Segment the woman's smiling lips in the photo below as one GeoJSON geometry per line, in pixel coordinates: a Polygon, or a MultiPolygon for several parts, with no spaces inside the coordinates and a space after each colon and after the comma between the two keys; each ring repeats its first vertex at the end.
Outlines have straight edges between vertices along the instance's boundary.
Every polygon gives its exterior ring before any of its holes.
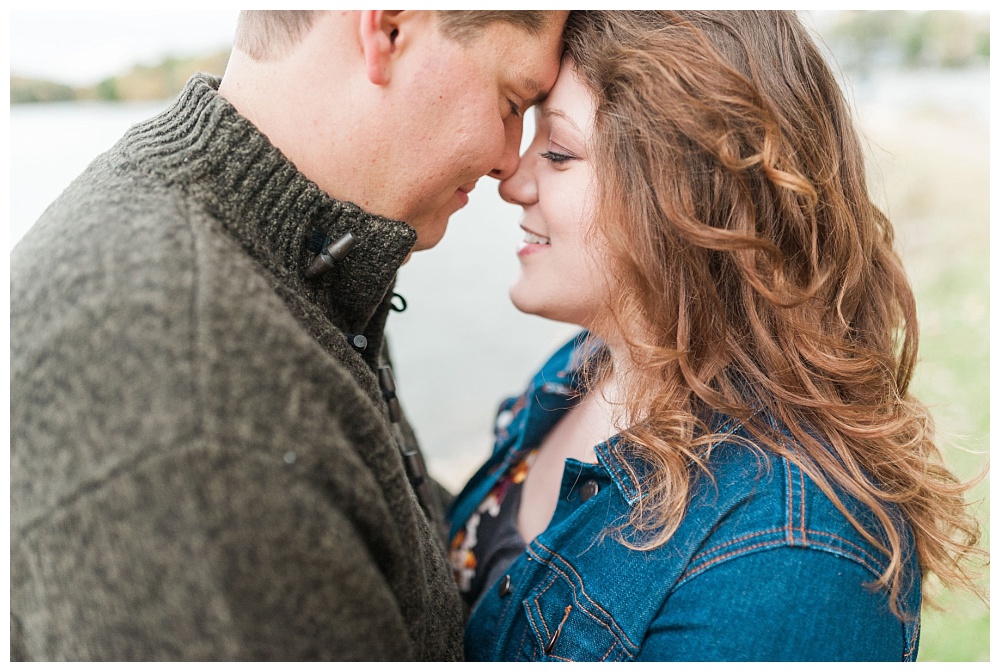
{"type": "Polygon", "coordinates": [[[525,233],[523,239],[518,243],[516,251],[519,257],[539,252],[550,246],[549,239],[534,232],[522,225],[521,228],[525,233]]]}

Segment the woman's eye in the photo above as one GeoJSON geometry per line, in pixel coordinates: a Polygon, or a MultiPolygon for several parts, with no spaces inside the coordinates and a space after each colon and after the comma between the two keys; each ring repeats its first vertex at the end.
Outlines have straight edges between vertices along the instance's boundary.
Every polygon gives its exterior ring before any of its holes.
{"type": "Polygon", "coordinates": [[[513,116],[518,118],[521,117],[521,111],[518,105],[512,100],[508,99],[510,106],[511,112],[513,116]]]}
{"type": "Polygon", "coordinates": [[[551,151],[548,151],[540,153],[541,157],[555,164],[559,164],[564,163],[573,159],[572,156],[551,151]]]}

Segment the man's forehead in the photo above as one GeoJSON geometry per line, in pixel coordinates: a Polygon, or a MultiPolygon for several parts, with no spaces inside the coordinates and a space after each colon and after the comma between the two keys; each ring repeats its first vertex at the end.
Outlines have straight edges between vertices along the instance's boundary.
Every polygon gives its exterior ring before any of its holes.
{"type": "MultiPolygon", "coordinates": [[[[551,74],[555,75],[558,71],[562,53],[561,30],[557,35],[557,40],[551,47],[551,52],[547,54],[543,52],[537,55],[544,60],[534,60],[534,67],[541,67],[541,70],[533,71],[521,71],[512,73],[514,80],[524,94],[528,106],[540,104],[547,96],[554,81],[548,81],[549,72],[547,72],[551,67],[551,74]],[[537,76],[543,77],[547,81],[540,81],[537,76]]],[[[512,64],[512,67],[518,67],[512,64]]]]}
{"type": "Polygon", "coordinates": [[[567,12],[547,11],[545,28],[536,33],[503,21],[492,22],[480,32],[477,38],[479,57],[500,62],[503,76],[510,86],[516,87],[517,93],[525,102],[526,107],[538,104],[545,99],[557,73],[563,50],[562,30],[567,12]]]}

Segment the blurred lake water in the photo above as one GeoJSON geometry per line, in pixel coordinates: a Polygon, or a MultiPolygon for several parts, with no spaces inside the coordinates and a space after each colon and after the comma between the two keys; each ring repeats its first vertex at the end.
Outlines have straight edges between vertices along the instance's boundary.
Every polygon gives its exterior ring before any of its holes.
{"type": "MultiPolygon", "coordinates": [[[[416,254],[400,272],[396,289],[409,301],[406,312],[393,315],[388,326],[401,398],[434,470],[449,487],[457,489],[473,467],[488,453],[493,413],[502,395],[515,393],[550,350],[579,329],[521,314],[507,301],[506,288],[516,269],[515,244],[518,239],[519,209],[503,202],[497,194],[495,179],[483,178],[470,196],[470,204],[452,219],[445,240],[436,249],[416,254]]],[[[169,103],[162,101],[150,103],[61,103],[11,106],[11,213],[8,250],[12,249],[49,205],[96,156],[110,147],[130,126],[157,114],[169,103]]]]}
{"type": "MultiPolygon", "coordinates": [[[[939,441],[950,467],[964,480],[974,476],[989,460],[989,189],[990,73],[984,70],[877,71],[844,85],[866,140],[874,198],[894,222],[899,249],[916,292],[921,334],[920,358],[912,389],[934,412],[939,441]]],[[[425,450],[430,470],[445,486],[457,491],[490,451],[493,413],[502,397],[518,393],[552,350],[578,329],[516,312],[506,294],[519,266],[514,253],[521,211],[498,198],[495,180],[483,178],[471,196],[469,205],[453,217],[444,240],[436,248],[416,254],[399,272],[397,289],[409,302],[406,312],[392,315],[388,325],[401,399],[425,450]]],[[[92,159],[113,144],[129,126],[158,113],[166,102],[135,104],[76,103],[10,107],[11,210],[9,251],[47,206],[92,159]]],[[[945,611],[924,610],[919,660],[989,661],[989,607],[967,593],[945,593],[941,599],[945,611]]],[[[989,545],[989,478],[971,493],[989,545]]],[[[532,131],[528,114],[526,140],[532,131]]]]}
{"type": "MultiPolygon", "coordinates": [[[[435,473],[447,486],[458,488],[490,449],[492,413],[503,396],[517,393],[552,349],[576,332],[577,328],[518,313],[507,300],[507,288],[518,270],[514,249],[518,236],[519,209],[500,200],[494,179],[483,178],[471,196],[469,205],[452,218],[447,236],[436,248],[416,254],[400,271],[397,289],[408,300],[408,310],[391,318],[389,329],[402,399],[435,473]]],[[[66,103],[12,106],[10,111],[11,135],[11,191],[10,250],[67,184],[132,125],[159,112],[167,102],[147,103],[66,103]]],[[[874,73],[846,87],[863,128],[877,146],[880,128],[923,113],[937,113],[989,128],[989,72],[984,70],[928,71],[874,73]]],[[[524,139],[532,132],[529,114],[524,139]]]]}

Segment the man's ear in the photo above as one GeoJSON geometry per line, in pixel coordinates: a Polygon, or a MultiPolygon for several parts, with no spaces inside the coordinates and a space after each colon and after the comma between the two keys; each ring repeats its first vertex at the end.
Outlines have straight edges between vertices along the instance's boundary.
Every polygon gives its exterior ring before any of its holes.
{"type": "Polygon", "coordinates": [[[400,25],[398,19],[401,11],[379,10],[366,10],[360,12],[361,16],[360,36],[368,78],[375,85],[385,85],[390,81],[391,58],[396,50],[396,45],[400,25]]]}

